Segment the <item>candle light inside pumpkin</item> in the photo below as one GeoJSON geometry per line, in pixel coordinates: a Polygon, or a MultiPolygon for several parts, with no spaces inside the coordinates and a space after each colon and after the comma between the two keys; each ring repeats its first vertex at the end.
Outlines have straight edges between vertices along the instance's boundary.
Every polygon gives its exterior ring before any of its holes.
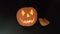
{"type": "Polygon", "coordinates": [[[35,24],[37,20],[37,11],[32,7],[25,7],[23,8],[22,8],[18,10],[16,15],[18,23],[20,24],[18,25],[27,26],[31,26],[35,24]]]}

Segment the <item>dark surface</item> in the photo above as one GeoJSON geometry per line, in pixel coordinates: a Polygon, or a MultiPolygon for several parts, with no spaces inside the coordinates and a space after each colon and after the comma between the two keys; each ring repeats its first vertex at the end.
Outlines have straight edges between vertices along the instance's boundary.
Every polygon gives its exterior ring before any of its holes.
{"type": "Polygon", "coordinates": [[[0,0],[0,34],[39,34],[37,33],[42,34],[55,34],[56,33],[57,34],[60,30],[59,31],[60,27],[59,29],[60,25],[60,22],[56,20],[59,19],[57,17],[59,13],[56,12],[60,11],[59,7],[60,9],[60,7],[59,3],[60,5],[60,1],[56,0],[58,1],[54,0],[48,0],[50,1],[46,0],[42,0],[34,1],[36,0],[33,1],[29,0],[31,1],[24,0],[26,1],[22,0],[23,1],[19,0],[0,0]],[[35,25],[31,27],[23,27],[19,25],[16,19],[16,13],[19,8],[21,8],[22,7],[33,7],[37,10],[38,16],[38,18],[42,18],[45,18],[49,20],[50,22],[50,24],[48,26],[44,27],[42,27],[39,23],[38,19],[37,18],[37,21],[35,25]]]}

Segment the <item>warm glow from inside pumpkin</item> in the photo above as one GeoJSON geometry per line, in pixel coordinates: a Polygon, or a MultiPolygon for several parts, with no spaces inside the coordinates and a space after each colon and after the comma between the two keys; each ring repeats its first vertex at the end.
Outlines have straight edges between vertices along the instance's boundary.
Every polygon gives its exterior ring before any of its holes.
{"type": "Polygon", "coordinates": [[[27,17],[30,17],[29,13],[28,15],[27,13],[27,17]]]}
{"type": "Polygon", "coordinates": [[[23,9],[22,12],[21,12],[24,17],[24,15],[25,13],[23,9]]]}
{"type": "Polygon", "coordinates": [[[25,26],[31,26],[35,24],[37,20],[37,14],[36,10],[32,7],[25,7],[20,9],[19,9],[16,16],[17,16],[17,20],[20,25],[25,26]]]}
{"type": "Polygon", "coordinates": [[[21,22],[23,22],[25,24],[33,23],[34,19],[30,20],[22,20],[20,17],[21,22]]]}
{"type": "Polygon", "coordinates": [[[33,15],[33,10],[32,11],[31,9],[30,14],[33,15]]]}

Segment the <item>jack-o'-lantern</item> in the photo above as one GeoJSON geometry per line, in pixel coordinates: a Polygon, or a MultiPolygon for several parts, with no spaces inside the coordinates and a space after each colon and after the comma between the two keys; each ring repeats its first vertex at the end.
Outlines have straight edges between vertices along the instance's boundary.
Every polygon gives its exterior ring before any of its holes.
{"type": "Polygon", "coordinates": [[[31,26],[35,24],[37,20],[37,14],[36,10],[32,7],[24,7],[18,10],[16,15],[18,23],[23,26],[31,26]]]}

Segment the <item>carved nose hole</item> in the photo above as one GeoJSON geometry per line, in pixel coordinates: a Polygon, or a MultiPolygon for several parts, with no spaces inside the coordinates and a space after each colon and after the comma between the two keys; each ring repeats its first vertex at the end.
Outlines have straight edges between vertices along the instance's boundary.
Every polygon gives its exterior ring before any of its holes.
{"type": "Polygon", "coordinates": [[[27,17],[30,17],[29,13],[28,15],[27,13],[27,17]]]}

